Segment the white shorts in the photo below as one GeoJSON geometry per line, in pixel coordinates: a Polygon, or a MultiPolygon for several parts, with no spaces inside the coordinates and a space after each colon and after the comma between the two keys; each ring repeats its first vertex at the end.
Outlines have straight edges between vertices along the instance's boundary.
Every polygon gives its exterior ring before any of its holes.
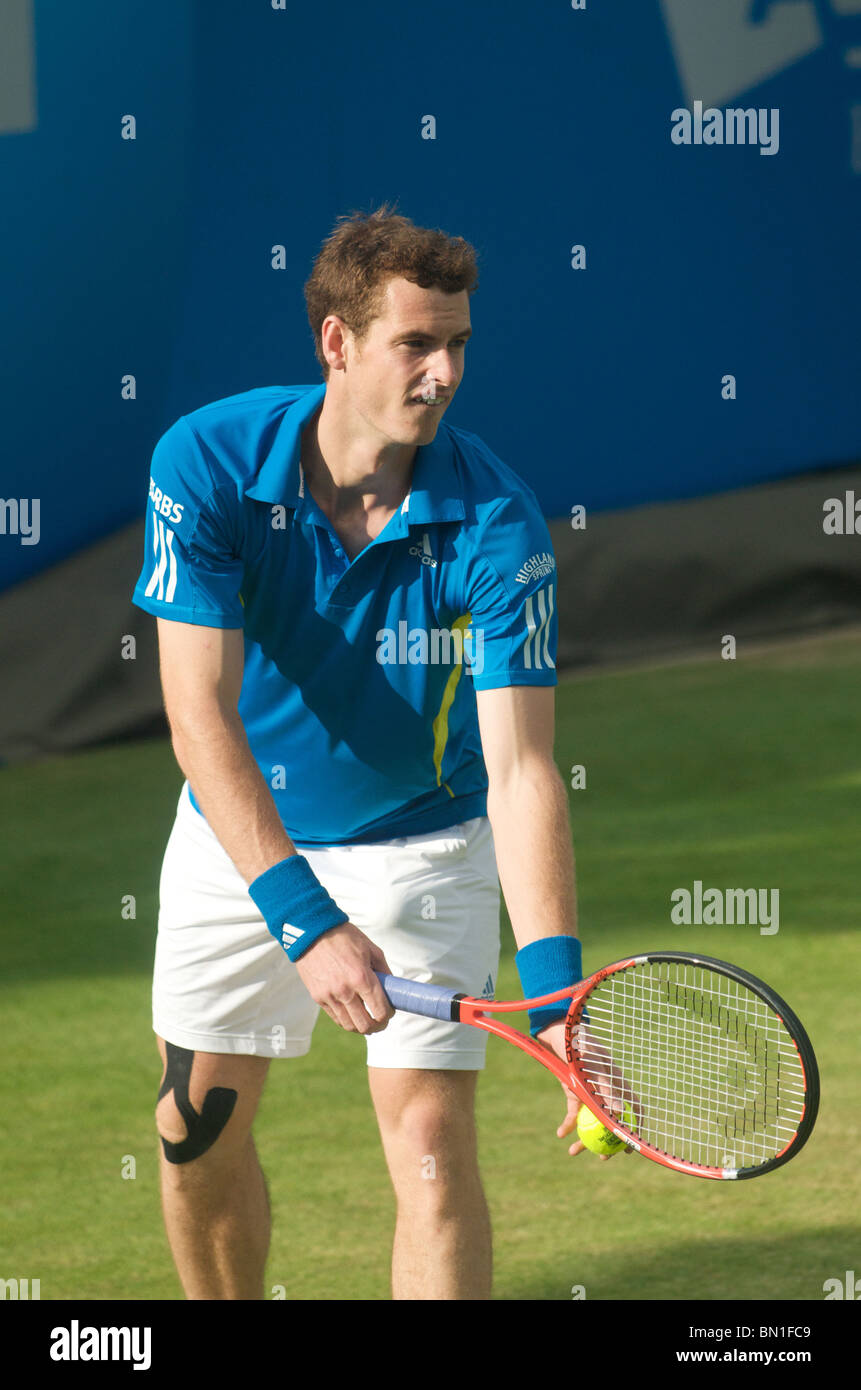
{"type": "MultiPolygon", "coordinates": [[[[153,986],[153,1028],[160,1037],[188,1050],[279,1057],[306,1055],[319,1011],[286,954],[269,932],[242,879],[207,822],[192,805],[184,785],[161,873],[159,922],[153,986]]],[[[489,998],[495,988],[499,953],[499,885],[489,820],[482,816],[435,833],[364,844],[301,850],[319,879],[352,922],[383,950],[392,973],[489,998]]],[[[383,1031],[366,1037],[368,1064],[374,1067],[473,1070],[484,1067],[487,1034],[471,1027],[422,1018],[398,1012],[383,1031]]]]}

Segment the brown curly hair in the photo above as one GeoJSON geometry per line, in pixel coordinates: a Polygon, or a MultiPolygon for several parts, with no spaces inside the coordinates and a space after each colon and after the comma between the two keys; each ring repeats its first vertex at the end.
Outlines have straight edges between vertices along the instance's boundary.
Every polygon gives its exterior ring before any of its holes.
{"type": "Polygon", "coordinates": [[[474,292],[478,279],[476,250],[463,238],[449,236],[441,230],[418,227],[408,218],[395,212],[394,207],[385,203],[370,214],[355,212],[339,217],[330,236],[324,241],[304,288],[308,317],[324,379],[328,380],[329,368],[322,351],[321,324],[330,313],[341,317],[359,341],[380,313],[387,283],[393,277],[402,277],[424,288],[440,288],[444,293],[474,292]]]}

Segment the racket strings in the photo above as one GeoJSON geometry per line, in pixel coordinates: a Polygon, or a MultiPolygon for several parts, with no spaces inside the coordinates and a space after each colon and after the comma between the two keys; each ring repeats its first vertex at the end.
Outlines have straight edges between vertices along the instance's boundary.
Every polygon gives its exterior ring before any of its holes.
{"type": "Polygon", "coordinates": [[[599,1096],[613,1090],[615,1111],[639,1139],[673,1157],[708,1167],[737,1169],[764,1163],[783,1151],[799,1127],[806,1103],[804,1071],[793,1038],[775,1011],[746,984],[705,967],[666,961],[645,961],[608,975],[587,997],[589,1025],[580,1025],[572,1039],[578,1062],[599,1096]],[[607,1062],[593,1045],[596,1041],[613,1060],[609,1080],[607,1062]],[[637,1122],[628,1124],[631,1114],[624,1115],[625,1104],[633,1108],[637,1122]]]}

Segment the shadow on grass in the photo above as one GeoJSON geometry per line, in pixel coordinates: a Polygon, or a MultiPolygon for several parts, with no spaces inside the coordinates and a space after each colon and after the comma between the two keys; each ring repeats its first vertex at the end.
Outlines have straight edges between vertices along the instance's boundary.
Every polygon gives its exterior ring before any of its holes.
{"type": "Polygon", "coordinates": [[[823,1301],[833,1286],[823,1287],[830,1278],[845,1284],[846,1270],[861,1270],[861,1225],[842,1227],[795,1231],[771,1238],[745,1239],[713,1237],[631,1249],[626,1252],[604,1251],[596,1262],[585,1250],[578,1260],[572,1260],[571,1278],[543,1277],[531,1279],[518,1288],[508,1284],[496,1297],[507,1300],[571,1301],[575,1284],[583,1285],[586,1301],[706,1301],[729,1300],[823,1301]]]}

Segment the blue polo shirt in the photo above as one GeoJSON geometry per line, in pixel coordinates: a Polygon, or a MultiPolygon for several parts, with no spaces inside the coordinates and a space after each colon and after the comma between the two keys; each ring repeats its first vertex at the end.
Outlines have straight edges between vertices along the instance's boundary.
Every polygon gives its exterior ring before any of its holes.
{"type": "Polygon", "coordinates": [[[180,418],[158,441],[153,456],[143,569],[133,596],[138,607],[167,620],[244,631],[245,663],[239,710],[250,744],[290,838],[300,847],[364,842],[429,832],[486,813],[487,778],[477,723],[476,690],[523,685],[554,685],[556,640],[555,565],[548,530],[533,492],[474,435],[440,421],[434,441],[416,452],[409,493],[380,534],[352,562],[306,485],[300,460],[301,432],[326,395],[326,385],[261,388],[215,402],[180,418]]]}

